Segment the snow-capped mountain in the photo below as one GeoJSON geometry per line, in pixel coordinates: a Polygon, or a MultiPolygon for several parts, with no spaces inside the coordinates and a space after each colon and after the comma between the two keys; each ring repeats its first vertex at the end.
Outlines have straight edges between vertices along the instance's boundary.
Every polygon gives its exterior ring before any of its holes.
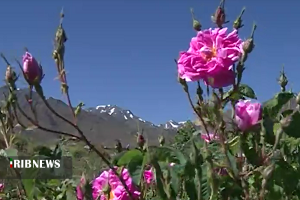
{"type": "Polygon", "coordinates": [[[129,110],[121,108],[116,105],[112,105],[108,104],[110,105],[99,105],[94,108],[92,108],[86,109],[90,112],[92,112],[98,115],[109,117],[112,117],[117,120],[129,124],[127,123],[132,123],[132,125],[136,126],[140,125],[145,126],[160,127],[166,129],[177,129],[182,126],[185,122],[176,122],[172,120],[169,121],[163,124],[156,125],[149,121],[143,119],[135,115],[129,110]]]}
{"type": "Polygon", "coordinates": [[[181,127],[181,126],[185,124],[186,121],[181,122],[177,122],[173,120],[170,120],[164,124],[160,124],[159,126],[164,127],[166,129],[177,129],[181,127]]]}

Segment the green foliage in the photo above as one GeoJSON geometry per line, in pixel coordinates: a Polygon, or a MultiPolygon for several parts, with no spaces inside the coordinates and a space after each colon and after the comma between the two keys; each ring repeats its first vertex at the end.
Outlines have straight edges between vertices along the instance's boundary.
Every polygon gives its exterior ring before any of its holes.
{"type": "Polygon", "coordinates": [[[193,133],[196,131],[195,126],[191,121],[187,121],[184,125],[184,126],[180,128],[175,136],[175,140],[173,146],[178,149],[181,150],[183,150],[185,143],[189,141],[191,138],[193,133]]]}
{"type": "Polygon", "coordinates": [[[271,117],[273,118],[277,116],[285,104],[295,96],[294,93],[288,92],[281,92],[277,94],[271,99],[266,102],[265,103],[263,107],[264,111],[264,114],[269,117],[271,117]]]}

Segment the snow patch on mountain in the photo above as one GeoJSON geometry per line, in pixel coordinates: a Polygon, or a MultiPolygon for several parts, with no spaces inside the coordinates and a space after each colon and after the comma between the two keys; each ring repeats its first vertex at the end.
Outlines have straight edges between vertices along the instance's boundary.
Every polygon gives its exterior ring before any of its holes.
{"type": "Polygon", "coordinates": [[[186,121],[179,122],[173,121],[175,120],[170,120],[167,122],[163,124],[156,125],[139,117],[134,115],[130,110],[124,109],[121,108],[116,105],[112,105],[108,104],[109,105],[99,105],[94,108],[92,108],[88,109],[88,111],[102,114],[106,114],[105,113],[117,119],[125,121],[134,121],[132,122],[136,123],[136,121],[147,124],[147,125],[161,127],[165,129],[177,129],[181,127],[185,122],[186,121]]]}

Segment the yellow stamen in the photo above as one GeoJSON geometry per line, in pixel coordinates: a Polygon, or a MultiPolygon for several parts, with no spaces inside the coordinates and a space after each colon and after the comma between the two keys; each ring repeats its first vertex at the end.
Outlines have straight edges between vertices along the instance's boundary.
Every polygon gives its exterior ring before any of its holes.
{"type": "Polygon", "coordinates": [[[114,194],[112,190],[111,189],[109,196],[109,200],[113,200],[114,198],[114,194]]]}
{"type": "Polygon", "coordinates": [[[210,61],[212,58],[217,56],[217,51],[215,47],[214,47],[210,50],[212,51],[212,55],[207,55],[203,53],[201,55],[206,61],[210,61]]]}

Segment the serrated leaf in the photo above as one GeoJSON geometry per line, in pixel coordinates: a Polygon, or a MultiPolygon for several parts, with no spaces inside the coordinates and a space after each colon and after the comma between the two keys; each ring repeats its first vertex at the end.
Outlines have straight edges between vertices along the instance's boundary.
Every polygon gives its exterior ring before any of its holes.
{"type": "Polygon", "coordinates": [[[140,185],[141,180],[142,180],[144,169],[146,162],[146,157],[138,155],[135,155],[130,161],[127,166],[129,173],[132,178],[133,182],[137,185],[140,185]]]}
{"type": "Polygon", "coordinates": [[[300,127],[300,115],[299,111],[296,112],[292,114],[293,115],[287,117],[288,123],[287,125],[283,125],[282,128],[285,133],[290,136],[296,138],[300,138],[300,131],[299,133],[300,127]]]}
{"type": "Polygon", "coordinates": [[[253,89],[249,86],[245,84],[240,84],[239,87],[238,92],[234,92],[232,88],[226,92],[225,92],[223,96],[223,100],[227,100],[223,102],[223,106],[224,106],[229,102],[232,100],[236,101],[237,100],[247,97],[247,98],[256,99],[257,99],[256,95],[253,89]]]}
{"type": "Polygon", "coordinates": [[[180,151],[174,148],[169,147],[165,146],[161,147],[152,147],[154,146],[150,147],[149,148],[150,153],[154,155],[158,162],[160,161],[167,162],[172,163],[170,162],[178,163],[183,165],[185,164],[187,160],[184,154],[180,151]]]}
{"type": "Polygon", "coordinates": [[[130,161],[134,158],[135,159],[141,159],[141,160],[143,159],[143,155],[141,151],[136,149],[132,149],[134,150],[130,150],[123,154],[120,158],[117,163],[119,167],[120,166],[124,166],[128,165],[130,161]]]}
{"type": "Polygon", "coordinates": [[[280,111],[286,103],[294,97],[294,94],[290,92],[283,92],[276,94],[273,98],[264,103],[263,107],[263,111],[265,115],[270,117],[272,118],[276,117],[279,113],[280,111]]]}
{"type": "Polygon", "coordinates": [[[271,118],[265,117],[262,122],[263,128],[264,128],[266,133],[265,137],[265,141],[269,144],[273,145],[275,142],[275,138],[274,129],[275,125],[273,121],[273,120],[269,119],[271,118]]]}
{"type": "Polygon", "coordinates": [[[240,145],[240,141],[238,136],[235,137],[231,140],[228,142],[229,148],[229,149],[234,156],[237,152],[238,153],[240,145]]]}
{"type": "Polygon", "coordinates": [[[253,89],[249,86],[245,84],[240,84],[239,89],[240,94],[241,94],[245,97],[251,98],[253,99],[257,99],[256,95],[253,89]]]}

